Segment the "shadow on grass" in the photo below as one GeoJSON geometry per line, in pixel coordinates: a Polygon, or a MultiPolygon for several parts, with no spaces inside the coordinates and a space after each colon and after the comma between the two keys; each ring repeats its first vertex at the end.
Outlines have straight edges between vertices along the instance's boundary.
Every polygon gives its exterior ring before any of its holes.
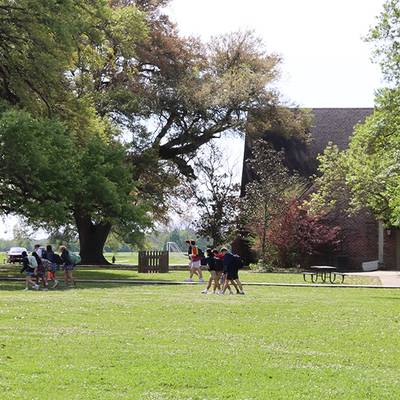
{"type": "MultiPolygon", "coordinates": [[[[57,292],[78,291],[92,289],[106,289],[122,287],[125,288],[130,287],[135,291],[135,287],[144,286],[162,286],[155,284],[137,283],[133,284],[125,283],[114,282],[110,283],[102,283],[98,282],[94,283],[84,283],[78,282],[76,287],[68,287],[64,285],[64,283],[60,282],[59,286],[54,289],[51,288],[52,284],[50,284],[50,289],[45,293],[57,292]]],[[[25,287],[25,282],[21,281],[16,282],[14,281],[0,281],[0,292],[14,292],[23,291],[25,287]]],[[[38,292],[31,287],[29,291],[38,292]]],[[[41,287],[39,292],[44,292],[43,287],[41,287]]]]}
{"type": "MultiPolygon", "coordinates": [[[[136,271],[123,269],[123,270],[114,269],[96,268],[91,269],[78,267],[73,274],[75,280],[86,280],[94,282],[77,282],[77,289],[83,289],[104,288],[117,287],[157,285],[157,281],[161,281],[167,283],[181,278],[170,274],[140,274],[136,271]],[[107,282],[100,282],[102,281],[109,281],[107,282]]],[[[25,285],[25,275],[19,273],[19,269],[12,268],[5,270],[0,268],[0,291],[9,291],[22,290],[25,285]],[[15,278],[21,279],[19,281],[7,280],[15,278]]],[[[59,287],[49,290],[71,290],[64,285],[64,276],[63,271],[57,271],[56,275],[60,283],[59,287]]],[[[53,282],[49,281],[49,286],[51,289],[53,282]]]]}
{"type": "MultiPolygon", "coordinates": [[[[391,296],[393,297],[385,296],[371,296],[371,299],[380,300],[395,300],[400,301],[400,296],[398,297],[391,296]]],[[[395,287],[394,287],[393,289],[399,289],[395,287]]],[[[390,290],[392,289],[387,289],[390,290]]]]}

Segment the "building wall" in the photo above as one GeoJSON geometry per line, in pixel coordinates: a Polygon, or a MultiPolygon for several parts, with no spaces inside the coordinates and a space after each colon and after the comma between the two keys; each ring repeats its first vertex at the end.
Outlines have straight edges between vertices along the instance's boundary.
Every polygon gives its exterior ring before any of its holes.
{"type": "MultiPolygon", "coordinates": [[[[348,216],[342,213],[342,209],[338,209],[331,217],[332,224],[341,227],[342,237],[342,242],[341,247],[335,255],[329,254],[322,255],[312,261],[321,264],[334,265],[346,270],[350,270],[361,271],[363,262],[373,261],[378,260],[378,222],[369,212],[365,211],[360,212],[356,215],[348,216]]],[[[384,236],[384,268],[392,270],[400,269],[398,252],[400,233],[399,229],[391,229],[389,234],[385,229],[384,236]]]]}
{"type": "Polygon", "coordinates": [[[386,269],[395,270],[400,268],[398,257],[399,256],[396,251],[397,244],[397,237],[400,233],[399,229],[392,229],[388,230],[385,230],[384,235],[384,268],[386,269]]]}

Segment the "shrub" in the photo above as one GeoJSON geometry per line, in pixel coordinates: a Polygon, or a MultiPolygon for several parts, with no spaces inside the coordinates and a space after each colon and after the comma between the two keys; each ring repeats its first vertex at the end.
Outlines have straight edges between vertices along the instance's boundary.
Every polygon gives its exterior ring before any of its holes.
{"type": "Polygon", "coordinates": [[[289,204],[287,209],[283,214],[272,219],[268,233],[269,242],[276,250],[277,261],[281,266],[292,267],[302,264],[311,256],[334,253],[337,249],[340,243],[340,228],[336,226],[332,226],[324,215],[312,215],[308,213],[306,209],[302,208],[298,201],[294,200],[289,204]]]}

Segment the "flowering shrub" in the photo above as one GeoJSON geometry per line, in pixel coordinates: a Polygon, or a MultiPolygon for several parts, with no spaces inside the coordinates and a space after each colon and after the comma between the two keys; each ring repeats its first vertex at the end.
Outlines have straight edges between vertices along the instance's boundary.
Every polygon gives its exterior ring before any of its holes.
{"type": "Polygon", "coordinates": [[[323,254],[329,254],[335,252],[340,244],[340,228],[337,226],[331,226],[324,215],[312,215],[308,213],[306,209],[302,208],[298,201],[294,199],[288,206],[285,212],[278,216],[274,217],[271,221],[268,232],[268,236],[269,244],[275,248],[277,257],[277,264],[289,267],[304,263],[308,257],[323,254]]]}

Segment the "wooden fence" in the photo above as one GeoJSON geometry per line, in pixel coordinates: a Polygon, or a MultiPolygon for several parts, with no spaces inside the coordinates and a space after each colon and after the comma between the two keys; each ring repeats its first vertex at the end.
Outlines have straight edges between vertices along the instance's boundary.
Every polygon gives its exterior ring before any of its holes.
{"type": "Polygon", "coordinates": [[[169,273],[169,251],[139,251],[138,256],[138,273],[169,273]]]}

